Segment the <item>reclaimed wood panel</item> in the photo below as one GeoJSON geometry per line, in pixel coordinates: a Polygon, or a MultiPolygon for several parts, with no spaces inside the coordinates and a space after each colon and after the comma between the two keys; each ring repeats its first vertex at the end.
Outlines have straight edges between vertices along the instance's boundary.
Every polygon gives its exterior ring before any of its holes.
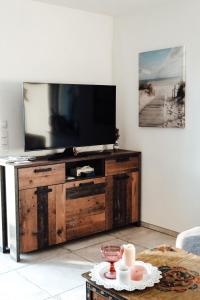
{"type": "Polygon", "coordinates": [[[65,181],[65,164],[63,163],[64,164],[45,165],[47,166],[38,167],[34,167],[24,168],[18,169],[19,185],[19,190],[31,188],[44,186],[53,185],[66,182],[65,181]]]}
{"type": "Polygon", "coordinates": [[[38,248],[40,249],[45,248],[48,246],[49,242],[49,231],[48,212],[48,199],[49,195],[52,191],[52,189],[48,187],[39,187],[36,192],[37,196],[37,210],[38,230],[38,248]]]}
{"type": "Polygon", "coordinates": [[[52,192],[48,194],[48,241],[49,245],[55,245],[56,243],[56,186],[51,186],[52,192]]]}
{"type": "Polygon", "coordinates": [[[87,217],[85,214],[81,215],[68,219],[66,224],[67,232],[67,238],[69,239],[73,239],[89,235],[95,233],[100,232],[105,230],[105,210],[104,212],[96,214],[87,215],[87,217]]]}
{"type": "Polygon", "coordinates": [[[89,214],[95,214],[100,213],[105,210],[105,194],[101,194],[99,195],[91,196],[83,198],[79,198],[74,200],[69,200],[69,198],[66,202],[66,217],[67,219],[71,217],[76,217],[79,215],[83,215],[87,216],[89,214]]]}
{"type": "Polygon", "coordinates": [[[66,241],[66,216],[65,218],[66,210],[66,203],[65,194],[65,190],[63,185],[57,185],[56,188],[56,244],[60,243],[64,243],[62,242],[66,241]]]}
{"type": "Polygon", "coordinates": [[[31,189],[29,190],[24,190],[19,192],[19,207],[20,229],[20,251],[23,253],[29,252],[38,249],[38,238],[37,231],[38,233],[37,211],[37,200],[36,189],[31,189]]]}
{"type": "Polygon", "coordinates": [[[129,223],[129,217],[130,213],[129,208],[129,204],[130,200],[128,190],[129,174],[119,174],[121,175],[117,175],[113,176],[113,227],[119,227],[125,225],[129,223]]]}
{"type": "Polygon", "coordinates": [[[134,172],[132,173],[131,174],[131,181],[132,189],[131,187],[132,192],[131,197],[131,220],[133,223],[139,221],[139,172],[134,172]]]}
{"type": "Polygon", "coordinates": [[[106,229],[108,230],[113,228],[113,176],[108,176],[106,179],[106,187],[105,200],[105,204],[106,222],[106,229]]]}
{"type": "Polygon", "coordinates": [[[129,157],[114,159],[106,160],[105,163],[105,174],[106,176],[115,175],[122,173],[126,173],[127,171],[131,171],[132,169],[140,167],[139,166],[139,162],[138,157],[134,157],[130,156],[129,157]]]}
{"type": "Polygon", "coordinates": [[[65,194],[63,189],[63,185],[54,185],[56,186],[41,187],[33,189],[21,190],[19,193],[20,197],[19,200],[20,222],[20,232],[21,252],[24,253],[39,249],[46,248],[47,246],[65,242],[66,240],[66,228],[65,205],[65,194]]]}

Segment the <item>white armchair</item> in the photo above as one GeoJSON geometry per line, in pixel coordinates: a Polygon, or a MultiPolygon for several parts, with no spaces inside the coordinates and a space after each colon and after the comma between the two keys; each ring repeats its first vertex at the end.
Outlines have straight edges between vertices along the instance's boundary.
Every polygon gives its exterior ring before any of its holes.
{"type": "Polygon", "coordinates": [[[177,236],[176,243],[176,247],[192,253],[198,255],[200,255],[200,227],[194,227],[194,228],[187,230],[181,233],[177,236]]]}

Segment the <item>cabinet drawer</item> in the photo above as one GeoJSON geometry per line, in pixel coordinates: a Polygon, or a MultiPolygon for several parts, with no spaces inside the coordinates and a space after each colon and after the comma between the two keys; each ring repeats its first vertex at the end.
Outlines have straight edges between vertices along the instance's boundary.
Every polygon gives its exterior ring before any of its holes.
{"type": "Polygon", "coordinates": [[[66,206],[65,210],[66,212],[66,223],[67,239],[73,239],[77,237],[82,237],[94,233],[105,230],[105,178],[96,178],[94,179],[84,180],[76,182],[67,183],[65,184],[66,190],[66,206]]]}
{"type": "Polygon", "coordinates": [[[128,156],[130,157],[124,157],[115,159],[107,160],[105,162],[105,174],[106,176],[119,174],[122,173],[129,171],[130,171],[135,168],[138,168],[139,166],[139,161],[138,157],[134,157],[128,156]]]}
{"type": "Polygon", "coordinates": [[[95,179],[82,180],[74,182],[70,182],[65,184],[66,192],[66,199],[74,199],[86,197],[93,196],[100,194],[105,194],[105,177],[101,178],[95,179]]]}
{"type": "Polygon", "coordinates": [[[39,186],[45,186],[62,183],[65,181],[65,164],[53,164],[55,165],[50,165],[34,167],[24,168],[18,170],[19,184],[19,190],[31,188],[39,186]]]}

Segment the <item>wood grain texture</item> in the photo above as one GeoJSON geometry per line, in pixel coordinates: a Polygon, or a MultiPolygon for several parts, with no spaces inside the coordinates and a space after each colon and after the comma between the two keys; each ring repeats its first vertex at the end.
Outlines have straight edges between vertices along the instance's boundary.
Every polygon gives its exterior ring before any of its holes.
{"type": "Polygon", "coordinates": [[[128,190],[129,174],[121,174],[113,176],[113,226],[114,228],[118,227],[123,226],[129,223],[128,221],[130,212],[128,208],[129,208],[129,205],[130,199],[128,196],[128,190]]]}
{"type": "Polygon", "coordinates": [[[38,233],[37,212],[37,200],[36,189],[30,189],[28,190],[24,190],[19,192],[19,206],[20,228],[20,251],[23,253],[29,252],[38,249],[38,233]]]}
{"type": "Polygon", "coordinates": [[[56,188],[56,242],[57,244],[62,243],[65,241],[66,241],[66,216],[65,218],[66,212],[66,205],[65,194],[65,190],[63,185],[57,185],[56,188]]]}
{"type": "Polygon", "coordinates": [[[21,252],[25,253],[39,249],[45,248],[50,245],[54,245],[66,241],[66,231],[65,202],[65,194],[63,191],[63,185],[56,185],[54,186],[43,187],[32,189],[22,190],[19,192],[20,198],[19,202],[20,212],[20,230],[21,252]]]}
{"type": "Polygon", "coordinates": [[[114,159],[106,160],[105,163],[105,174],[106,176],[115,175],[122,173],[127,173],[125,172],[130,171],[135,168],[138,168],[139,164],[138,157],[135,157],[129,156],[122,159],[114,159]]]}
{"type": "Polygon", "coordinates": [[[105,178],[97,178],[99,179],[88,180],[84,180],[84,183],[88,183],[85,185],[81,186],[81,191],[79,194],[80,185],[82,182],[81,180],[76,187],[72,187],[72,185],[68,183],[64,185],[66,189],[66,221],[67,239],[73,239],[79,237],[85,236],[93,233],[105,230],[105,182],[105,178]],[[71,197],[71,193],[69,191],[73,189],[77,190],[77,195],[83,195],[77,198],[71,197]],[[104,188],[98,189],[99,194],[97,193],[93,193],[99,185],[103,185],[104,188]],[[92,186],[88,186],[87,184],[93,182],[92,186]],[[82,193],[85,189],[86,193],[82,193]]]}
{"type": "Polygon", "coordinates": [[[106,179],[106,188],[105,201],[105,205],[106,223],[106,229],[109,230],[113,228],[113,176],[108,176],[106,179]]]}
{"type": "Polygon", "coordinates": [[[139,172],[134,172],[132,173],[131,174],[131,183],[132,187],[131,204],[131,219],[132,223],[139,221],[139,172]]]}
{"type": "Polygon", "coordinates": [[[48,242],[48,226],[49,228],[48,219],[48,197],[49,193],[53,190],[46,187],[39,187],[36,192],[37,196],[37,219],[38,225],[37,223],[38,231],[37,235],[38,241],[38,249],[42,249],[47,247],[49,243],[48,242]]]}
{"type": "Polygon", "coordinates": [[[48,238],[49,245],[55,245],[56,243],[56,186],[51,186],[52,192],[48,194],[48,234],[49,240],[48,238]]]}
{"type": "Polygon", "coordinates": [[[105,210],[104,212],[96,214],[87,215],[87,216],[83,214],[72,218],[68,219],[66,224],[67,230],[67,238],[70,239],[74,239],[80,237],[86,236],[95,233],[100,232],[105,230],[105,210]]]}
{"type": "Polygon", "coordinates": [[[22,168],[18,170],[19,184],[19,188],[20,190],[25,189],[42,186],[55,185],[55,184],[64,183],[65,179],[65,164],[63,163],[64,164],[45,165],[47,166],[38,167],[22,168]]]}
{"type": "Polygon", "coordinates": [[[99,194],[101,195],[90,196],[82,198],[78,198],[74,200],[67,200],[66,203],[66,218],[76,218],[80,215],[84,215],[86,216],[89,214],[96,214],[100,213],[105,210],[105,194],[99,194]]]}

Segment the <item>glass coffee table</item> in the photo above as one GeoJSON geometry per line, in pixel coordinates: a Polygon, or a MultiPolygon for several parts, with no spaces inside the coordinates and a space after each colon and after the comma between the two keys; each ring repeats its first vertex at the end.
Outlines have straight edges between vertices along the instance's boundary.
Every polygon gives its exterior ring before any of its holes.
{"type": "Polygon", "coordinates": [[[142,252],[137,256],[137,260],[139,260],[150,263],[153,265],[158,267],[162,273],[162,278],[160,282],[153,287],[140,291],[127,292],[125,291],[116,291],[112,289],[107,289],[93,282],[90,277],[90,272],[85,273],[82,275],[86,280],[86,300],[158,300],[200,300],[200,256],[197,256],[179,249],[173,248],[164,244],[153,249],[146,250],[142,252]]]}

